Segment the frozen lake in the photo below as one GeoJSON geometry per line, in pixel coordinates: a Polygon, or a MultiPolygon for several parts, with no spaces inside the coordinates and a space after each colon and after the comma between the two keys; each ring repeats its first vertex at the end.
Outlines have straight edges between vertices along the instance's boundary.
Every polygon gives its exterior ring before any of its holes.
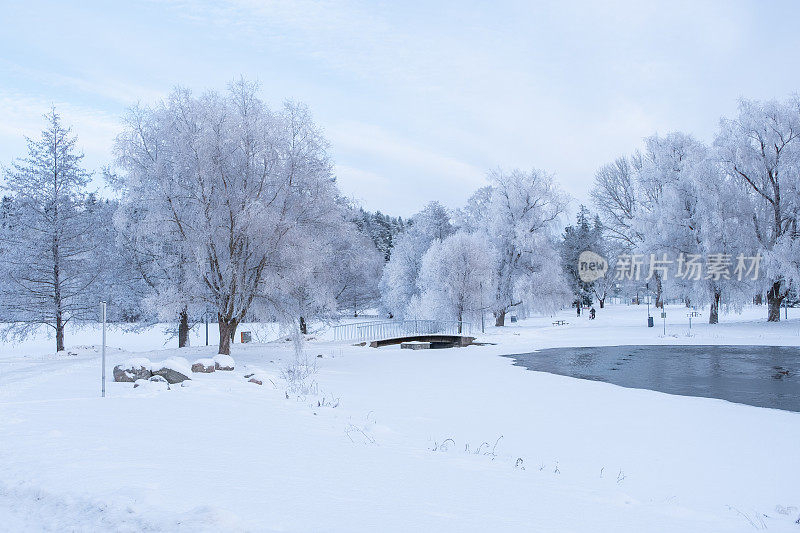
{"type": "Polygon", "coordinates": [[[665,345],[642,345],[543,349],[536,352],[506,356],[515,359],[515,364],[531,370],[611,383],[625,387],[646,389],[678,395],[716,398],[738,403],[800,412],[800,348],[793,346],[665,345]]]}

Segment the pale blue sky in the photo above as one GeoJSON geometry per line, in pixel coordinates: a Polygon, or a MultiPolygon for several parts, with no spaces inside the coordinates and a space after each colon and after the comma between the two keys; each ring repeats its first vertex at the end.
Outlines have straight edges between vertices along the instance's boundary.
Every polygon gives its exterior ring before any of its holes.
{"type": "Polygon", "coordinates": [[[41,115],[54,103],[75,129],[92,170],[110,162],[110,147],[124,109],[138,100],[152,103],[178,84],[196,89],[221,88],[240,75],[260,81],[264,98],[276,106],[287,97],[307,103],[330,141],[341,189],[371,208],[405,216],[414,212],[434,198],[453,208],[462,204],[492,167],[540,167],[556,174],[565,191],[584,202],[596,167],[638,147],[643,136],[682,129],[710,141],[721,115],[735,113],[737,97],[782,98],[800,89],[799,3],[759,2],[552,2],[262,2],[253,0],[205,1],[54,2],[3,0],[0,18],[0,163],[24,154],[24,135],[36,135],[42,126],[41,115]]]}

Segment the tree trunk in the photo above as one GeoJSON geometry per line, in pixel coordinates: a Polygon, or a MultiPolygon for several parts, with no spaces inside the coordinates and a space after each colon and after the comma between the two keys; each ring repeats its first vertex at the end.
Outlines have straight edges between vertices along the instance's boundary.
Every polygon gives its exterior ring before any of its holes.
{"type": "Polygon", "coordinates": [[[709,324],[718,324],[719,320],[719,304],[721,295],[720,291],[715,291],[714,294],[713,299],[710,305],[709,324]]]}
{"type": "Polygon", "coordinates": [[[185,307],[180,313],[180,318],[179,322],[178,335],[179,348],[187,347],[189,344],[189,326],[188,311],[185,307]]]}
{"type": "Polygon", "coordinates": [[[237,324],[236,320],[227,318],[220,315],[218,315],[218,323],[220,336],[218,354],[230,355],[230,346],[236,331],[237,324]]]}
{"type": "Polygon", "coordinates": [[[496,320],[495,326],[500,327],[504,326],[505,318],[505,311],[500,311],[494,313],[496,320]]]}
{"type": "Polygon", "coordinates": [[[768,312],[768,322],[780,322],[780,309],[783,298],[781,294],[781,280],[774,282],[767,294],[768,312]]]}
{"type": "Polygon", "coordinates": [[[60,310],[58,310],[56,316],[56,333],[57,351],[64,351],[64,325],[62,321],[62,315],[60,310]]]}
{"type": "Polygon", "coordinates": [[[663,290],[662,281],[660,275],[656,275],[656,287],[655,304],[656,308],[662,308],[662,310],[664,306],[663,297],[663,290]]]}
{"type": "MultiPolygon", "coordinates": [[[[61,292],[60,273],[60,250],[58,237],[54,235],[52,246],[53,268],[53,285],[54,291],[53,296],[53,300],[55,311],[55,322],[57,351],[64,351],[64,334],[63,311],[63,304],[61,292]]],[[[57,216],[57,205],[55,215],[57,216]]]]}
{"type": "Polygon", "coordinates": [[[762,305],[763,303],[763,295],[759,293],[759,294],[756,295],[754,299],[754,304],[757,305],[762,305]]]}
{"type": "Polygon", "coordinates": [[[600,298],[598,299],[599,303],[599,306],[602,310],[604,307],[605,298],[600,298]]]}
{"type": "Polygon", "coordinates": [[[305,317],[300,316],[299,319],[299,325],[300,333],[304,335],[307,335],[308,331],[307,324],[304,318],[305,317]]]}

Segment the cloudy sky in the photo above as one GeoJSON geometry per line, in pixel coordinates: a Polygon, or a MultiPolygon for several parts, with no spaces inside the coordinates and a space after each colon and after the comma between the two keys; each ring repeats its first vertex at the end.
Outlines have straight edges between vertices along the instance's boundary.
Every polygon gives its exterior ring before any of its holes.
{"type": "Polygon", "coordinates": [[[257,0],[82,2],[4,0],[0,22],[0,163],[24,154],[24,135],[36,135],[43,125],[41,115],[54,103],[77,132],[90,169],[110,163],[110,147],[125,108],[135,102],[155,102],[178,84],[195,89],[224,89],[229,81],[242,75],[260,82],[264,99],[277,106],[286,98],[306,102],[330,139],[341,190],[373,209],[408,216],[432,198],[456,208],[481,184],[488,168],[536,167],[551,171],[576,202],[585,201],[596,167],[638,147],[646,134],[683,130],[710,141],[720,116],[735,113],[737,98],[782,98],[800,89],[800,34],[796,27],[800,4],[773,2],[486,2],[454,1],[274,2],[257,0]]]}

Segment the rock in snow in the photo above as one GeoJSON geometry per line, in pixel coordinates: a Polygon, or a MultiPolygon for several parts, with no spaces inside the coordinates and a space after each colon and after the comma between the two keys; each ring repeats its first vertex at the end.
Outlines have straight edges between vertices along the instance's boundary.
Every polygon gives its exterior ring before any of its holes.
{"type": "Polygon", "coordinates": [[[163,367],[153,372],[153,378],[160,377],[170,384],[180,383],[191,378],[184,374],[183,373],[168,367],[163,367]]]}
{"type": "Polygon", "coordinates": [[[115,382],[134,382],[140,379],[149,379],[152,374],[150,367],[150,361],[145,358],[134,358],[126,361],[121,364],[114,367],[113,374],[115,382]]]}
{"type": "Polygon", "coordinates": [[[248,380],[248,382],[254,383],[260,385],[269,382],[273,387],[277,388],[275,384],[276,384],[277,378],[269,373],[265,372],[262,370],[253,367],[251,371],[244,375],[244,378],[248,380]]]}
{"type": "Polygon", "coordinates": [[[188,379],[191,372],[191,366],[186,358],[178,357],[172,357],[160,362],[152,363],[150,367],[153,375],[162,375],[170,384],[179,383],[188,379]]]}
{"type": "Polygon", "coordinates": [[[134,384],[134,388],[138,388],[140,387],[144,390],[170,390],[169,383],[163,376],[155,375],[148,379],[150,380],[140,379],[136,380],[134,384]]]}
{"type": "Polygon", "coordinates": [[[128,360],[115,367],[113,373],[115,382],[136,382],[140,380],[146,380],[155,375],[163,377],[168,383],[179,383],[190,378],[188,377],[191,372],[191,367],[186,359],[178,357],[173,357],[160,362],[153,363],[145,358],[136,358],[128,360]]]}
{"type": "Polygon", "coordinates": [[[194,362],[191,367],[191,372],[202,373],[210,373],[215,371],[215,362],[213,359],[209,359],[199,359],[194,362]]]}
{"type": "Polygon", "coordinates": [[[227,355],[219,354],[214,357],[213,362],[214,360],[216,370],[229,371],[233,371],[235,367],[235,363],[232,357],[227,355]]]}

